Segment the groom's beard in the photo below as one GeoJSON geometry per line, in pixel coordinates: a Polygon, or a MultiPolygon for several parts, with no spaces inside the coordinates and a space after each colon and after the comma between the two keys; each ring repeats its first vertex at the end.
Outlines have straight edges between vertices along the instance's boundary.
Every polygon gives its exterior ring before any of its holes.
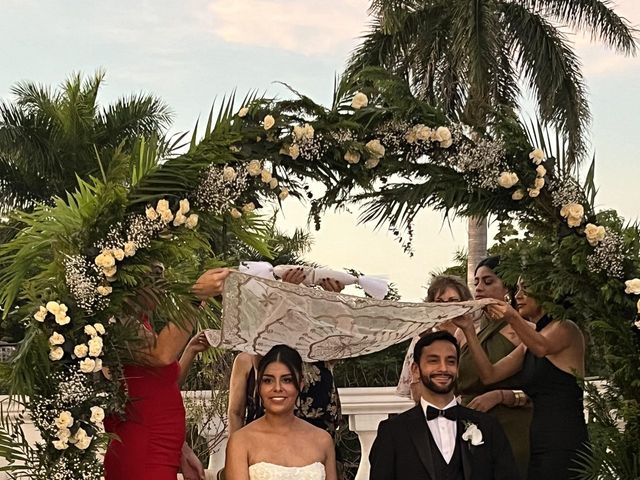
{"type": "Polygon", "coordinates": [[[435,393],[440,394],[447,394],[451,392],[454,388],[457,380],[457,376],[446,374],[436,374],[426,375],[420,372],[421,381],[426,388],[435,393]],[[432,379],[432,377],[439,377],[444,375],[450,377],[450,382],[443,386],[435,383],[432,379]]]}

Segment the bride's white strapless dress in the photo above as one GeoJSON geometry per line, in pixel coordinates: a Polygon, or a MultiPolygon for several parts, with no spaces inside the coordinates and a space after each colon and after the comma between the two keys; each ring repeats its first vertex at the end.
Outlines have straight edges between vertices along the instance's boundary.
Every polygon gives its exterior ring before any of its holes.
{"type": "Polygon", "coordinates": [[[301,467],[287,467],[265,462],[260,462],[249,466],[249,476],[250,480],[325,480],[325,469],[323,463],[317,462],[301,467]]]}

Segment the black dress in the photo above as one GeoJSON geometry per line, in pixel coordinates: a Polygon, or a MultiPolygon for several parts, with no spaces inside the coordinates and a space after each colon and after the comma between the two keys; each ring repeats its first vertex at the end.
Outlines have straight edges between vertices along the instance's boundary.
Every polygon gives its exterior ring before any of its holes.
{"type": "MultiPolygon", "coordinates": [[[[545,357],[539,358],[527,351],[523,367],[527,379],[524,390],[533,401],[533,416],[530,429],[530,459],[527,480],[564,480],[578,478],[572,470],[578,467],[579,452],[585,452],[588,444],[588,437],[583,408],[583,392],[575,376],[561,370],[545,357]]],[[[540,331],[550,323],[551,319],[545,316],[536,324],[536,330],[540,331]]]]}
{"type": "MultiPolygon", "coordinates": [[[[332,371],[326,366],[325,362],[303,363],[304,387],[300,393],[295,412],[296,416],[328,432],[334,439],[340,421],[341,411],[339,399],[332,371]]],[[[247,384],[246,415],[245,425],[265,414],[256,387],[256,373],[253,367],[249,373],[247,384]]]]}

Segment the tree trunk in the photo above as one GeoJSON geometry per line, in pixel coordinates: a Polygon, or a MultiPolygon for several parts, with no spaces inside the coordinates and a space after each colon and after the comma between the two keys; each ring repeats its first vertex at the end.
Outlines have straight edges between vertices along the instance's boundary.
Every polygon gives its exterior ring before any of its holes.
{"type": "Polygon", "coordinates": [[[467,283],[472,292],[474,292],[474,273],[476,266],[487,254],[487,217],[469,217],[468,224],[468,247],[467,270],[467,283]]]}

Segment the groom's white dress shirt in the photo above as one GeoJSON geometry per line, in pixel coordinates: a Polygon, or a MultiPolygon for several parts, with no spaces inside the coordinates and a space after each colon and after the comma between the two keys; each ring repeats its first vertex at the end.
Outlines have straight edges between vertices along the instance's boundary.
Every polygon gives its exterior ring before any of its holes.
{"type": "MultiPolygon", "coordinates": [[[[432,420],[428,420],[427,424],[439,450],[448,465],[454,453],[456,443],[457,427],[457,422],[446,418],[443,416],[439,416],[432,420]]],[[[458,404],[455,398],[447,405],[443,408],[438,407],[428,402],[422,397],[420,401],[423,412],[426,412],[428,405],[439,410],[444,410],[458,404]]]]}

